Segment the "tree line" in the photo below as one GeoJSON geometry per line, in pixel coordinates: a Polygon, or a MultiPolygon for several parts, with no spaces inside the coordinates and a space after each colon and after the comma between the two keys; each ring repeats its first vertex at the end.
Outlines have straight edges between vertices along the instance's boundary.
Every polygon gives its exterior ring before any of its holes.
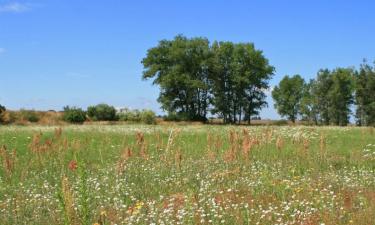
{"type": "Polygon", "coordinates": [[[269,63],[261,50],[257,50],[253,43],[214,42],[210,43],[206,37],[188,38],[182,35],[178,35],[172,40],[163,40],[155,47],[149,49],[146,56],[141,62],[144,66],[143,79],[153,79],[153,84],[160,86],[160,94],[158,100],[163,110],[167,112],[169,117],[185,120],[191,120],[206,121],[208,115],[218,115],[226,123],[235,123],[245,120],[249,123],[252,116],[258,115],[261,108],[267,106],[265,90],[269,88],[269,81],[273,75],[275,70],[269,63]]]}
{"type": "MultiPolygon", "coordinates": [[[[210,43],[208,39],[203,37],[188,38],[182,35],[177,35],[173,40],[162,40],[154,47],[148,50],[146,56],[142,61],[144,67],[143,79],[152,79],[154,85],[158,85],[160,89],[158,100],[163,110],[167,112],[167,119],[202,121],[207,120],[208,115],[214,115],[223,119],[224,123],[239,123],[244,120],[250,123],[251,118],[258,115],[261,109],[267,106],[265,90],[269,89],[269,82],[275,71],[261,50],[256,49],[253,43],[239,43],[216,41],[210,43]]],[[[280,115],[292,121],[301,120],[318,125],[337,125],[346,126],[350,121],[354,105],[357,125],[375,125],[375,68],[365,61],[358,70],[351,68],[321,69],[317,74],[316,78],[306,82],[301,75],[285,76],[273,90],[272,95],[276,109],[280,115]]]]}
{"type": "Polygon", "coordinates": [[[350,116],[355,115],[357,125],[364,126],[375,126],[375,68],[366,61],[364,61],[357,70],[353,68],[337,68],[333,70],[323,69],[318,71],[316,78],[307,82],[299,75],[290,76],[285,76],[276,87],[272,90],[272,96],[275,102],[275,107],[280,115],[286,117],[293,122],[298,119],[306,121],[318,125],[335,125],[346,126],[350,121],[350,116]],[[354,107],[356,112],[351,112],[354,107]]]}

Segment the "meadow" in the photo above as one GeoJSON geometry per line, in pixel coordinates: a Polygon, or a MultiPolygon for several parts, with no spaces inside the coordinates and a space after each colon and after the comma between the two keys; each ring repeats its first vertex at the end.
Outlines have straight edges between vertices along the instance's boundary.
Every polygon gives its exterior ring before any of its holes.
{"type": "Polygon", "coordinates": [[[375,225],[375,128],[342,127],[270,126],[178,125],[97,125],[35,126],[0,126],[0,225],[19,224],[93,224],[97,225],[124,224],[252,224],[266,225],[271,224],[336,225],[351,224],[362,225],[375,225]]]}

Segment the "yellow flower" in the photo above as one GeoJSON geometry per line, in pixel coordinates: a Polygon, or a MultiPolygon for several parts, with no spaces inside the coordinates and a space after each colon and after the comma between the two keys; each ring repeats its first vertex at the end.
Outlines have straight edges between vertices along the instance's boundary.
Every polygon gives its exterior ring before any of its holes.
{"type": "Polygon", "coordinates": [[[104,210],[100,212],[101,217],[102,216],[106,216],[107,215],[105,210],[104,210]]]}
{"type": "Polygon", "coordinates": [[[135,208],[139,210],[143,207],[144,203],[142,202],[137,202],[135,208]]]}

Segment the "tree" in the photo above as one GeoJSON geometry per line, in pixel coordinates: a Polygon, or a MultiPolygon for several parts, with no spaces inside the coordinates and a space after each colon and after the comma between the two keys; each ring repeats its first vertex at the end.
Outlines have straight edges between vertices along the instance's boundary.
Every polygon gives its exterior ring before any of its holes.
{"type": "Polygon", "coordinates": [[[315,79],[312,83],[311,90],[313,101],[314,106],[315,104],[315,109],[317,113],[318,122],[328,126],[330,123],[330,116],[329,114],[330,102],[328,98],[328,94],[333,84],[333,81],[331,72],[327,69],[320,69],[317,75],[316,81],[315,79]]]}
{"type": "Polygon", "coordinates": [[[332,71],[332,85],[328,92],[328,94],[326,97],[328,100],[329,106],[328,110],[330,121],[336,125],[345,126],[349,123],[349,119],[351,111],[350,106],[354,103],[353,98],[354,85],[353,80],[353,70],[349,68],[338,68],[332,71]]]}
{"type": "Polygon", "coordinates": [[[209,110],[212,105],[211,114],[217,114],[223,118],[225,123],[241,121],[244,115],[250,121],[251,115],[257,115],[260,109],[266,105],[264,90],[268,88],[268,81],[273,74],[274,68],[268,64],[268,60],[263,55],[262,51],[255,49],[253,44],[247,43],[235,44],[231,42],[214,42],[211,46],[206,38],[193,38],[189,39],[179,34],[173,41],[164,40],[160,41],[157,47],[149,49],[147,55],[142,61],[144,68],[143,79],[154,78],[153,83],[160,86],[160,94],[158,100],[162,104],[162,109],[168,112],[168,118],[205,121],[209,110]]]}
{"type": "Polygon", "coordinates": [[[232,114],[234,106],[233,107],[234,93],[234,80],[233,82],[234,75],[233,64],[234,48],[234,44],[230,42],[214,42],[212,49],[214,56],[213,62],[211,70],[213,71],[210,77],[212,81],[212,89],[211,89],[213,96],[212,102],[213,106],[212,113],[215,114],[219,114],[219,116],[223,118],[224,123],[232,122],[236,121],[232,114]]]}
{"type": "Polygon", "coordinates": [[[164,40],[160,41],[157,46],[148,50],[147,55],[142,61],[144,66],[143,79],[147,79],[154,78],[153,83],[160,86],[160,94],[158,100],[162,104],[162,109],[170,113],[176,112],[181,117],[188,120],[206,120],[209,102],[208,65],[210,58],[210,52],[208,39],[202,38],[195,38],[189,39],[181,35],[177,35],[172,41],[164,40]]]}
{"type": "Polygon", "coordinates": [[[225,123],[229,122],[236,123],[241,121],[243,115],[247,120],[249,124],[252,115],[258,115],[260,109],[266,105],[264,90],[269,88],[268,81],[272,76],[274,71],[274,67],[270,66],[267,59],[263,55],[262,51],[256,50],[253,44],[249,43],[245,43],[235,44],[231,42],[215,42],[212,47],[213,55],[212,68],[210,76],[212,86],[213,108],[212,113],[218,114],[223,118],[225,123]]]}
{"type": "Polygon", "coordinates": [[[112,121],[117,120],[116,114],[116,110],[114,107],[107,104],[100,104],[93,106],[89,106],[87,109],[87,114],[92,120],[97,121],[112,121]]]}
{"type": "Polygon", "coordinates": [[[280,82],[278,86],[276,86],[272,92],[272,96],[275,102],[275,107],[280,115],[285,116],[294,123],[298,116],[301,112],[301,102],[304,92],[305,86],[305,82],[303,78],[299,75],[294,75],[293,77],[285,76],[280,82]]]}
{"type": "Polygon", "coordinates": [[[307,121],[308,121],[315,124],[316,126],[318,123],[318,106],[316,100],[315,94],[316,86],[316,81],[312,79],[304,86],[301,102],[300,108],[302,120],[307,121]]]}
{"type": "Polygon", "coordinates": [[[365,61],[360,67],[360,71],[355,74],[355,101],[357,106],[356,111],[357,124],[359,125],[370,126],[368,125],[375,126],[375,69],[365,61]]]}

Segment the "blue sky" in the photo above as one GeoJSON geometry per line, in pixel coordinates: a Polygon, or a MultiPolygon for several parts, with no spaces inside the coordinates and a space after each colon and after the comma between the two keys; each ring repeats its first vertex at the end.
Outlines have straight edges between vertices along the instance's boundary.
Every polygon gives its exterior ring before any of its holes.
{"type": "MultiPolygon", "coordinates": [[[[194,0],[126,1],[49,0],[9,1],[0,0],[0,103],[11,109],[27,108],[60,110],[65,105],[74,105],[82,107],[103,102],[117,106],[127,106],[133,108],[150,108],[160,113],[159,105],[156,101],[159,89],[148,82],[141,80],[143,67],[140,63],[148,48],[155,46],[162,39],[170,39],[179,33],[189,37],[203,36],[213,40],[226,40],[236,42],[253,42],[257,48],[263,50],[265,55],[276,68],[276,73],[270,84],[276,85],[285,74],[300,74],[307,79],[313,78],[320,68],[334,68],[340,66],[358,66],[364,58],[375,61],[375,1],[353,1],[338,0],[294,1],[265,0],[253,1],[225,1],[221,0],[203,1],[194,0]]],[[[261,118],[278,118],[269,97],[269,108],[262,111],[261,118]]]]}

